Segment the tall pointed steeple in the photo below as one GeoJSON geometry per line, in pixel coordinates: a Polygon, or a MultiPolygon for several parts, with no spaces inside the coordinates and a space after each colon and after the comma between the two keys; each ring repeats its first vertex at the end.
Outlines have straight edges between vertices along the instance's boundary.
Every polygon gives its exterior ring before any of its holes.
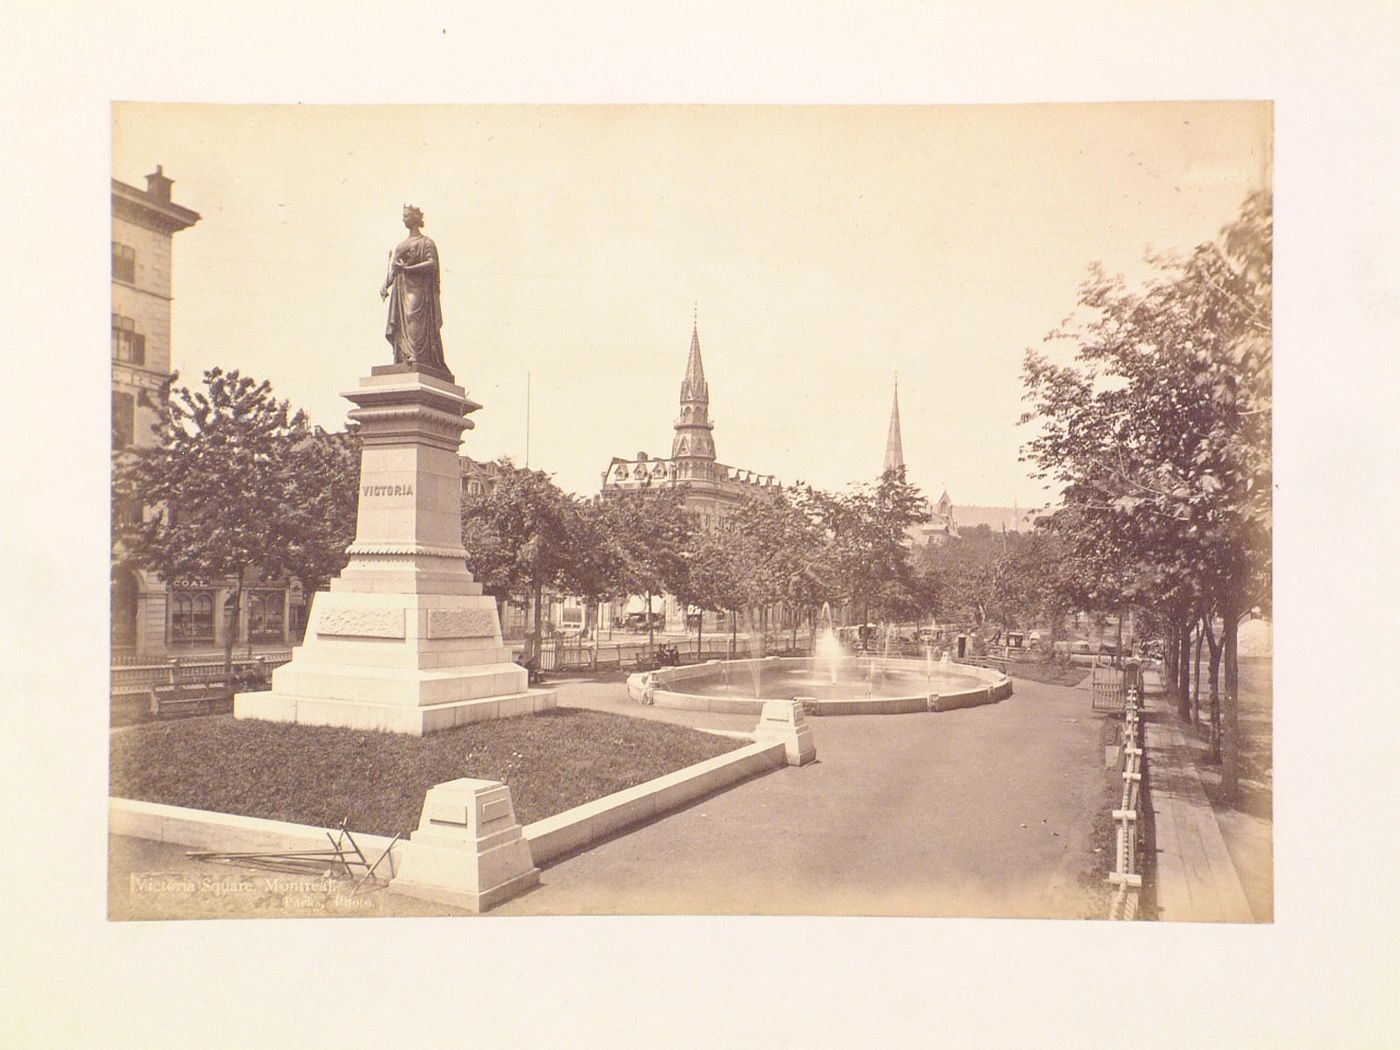
{"type": "Polygon", "coordinates": [[[708,415],[708,387],[704,373],[698,336],[698,311],[693,328],[688,361],[680,392],[680,414],[676,420],[671,459],[677,461],[677,475],[679,479],[709,478],[713,472],[713,465],[716,458],[712,434],[713,426],[708,415]]]}
{"type": "Polygon", "coordinates": [[[895,381],[893,402],[882,473],[903,468],[905,466],[902,449],[902,442],[899,413],[897,375],[895,381]]]}

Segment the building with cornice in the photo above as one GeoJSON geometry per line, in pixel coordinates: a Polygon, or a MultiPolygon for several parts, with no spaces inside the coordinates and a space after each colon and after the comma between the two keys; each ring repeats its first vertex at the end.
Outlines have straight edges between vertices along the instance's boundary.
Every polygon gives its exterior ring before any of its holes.
{"type": "MultiPolygon", "coordinates": [[[[112,289],[111,318],[112,382],[111,423],[113,449],[146,448],[156,443],[151,429],[171,375],[172,242],[174,234],[199,222],[200,214],[171,201],[171,181],[160,166],[146,177],[145,191],[112,178],[112,289]]],[[[164,653],[167,647],[169,592],[155,575],[116,561],[111,576],[112,651],[118,652],[164,653]]],[[[213,636],[214,612],[212,594],[197,610],[213,636]]],[[[140,515],[140,507],[117,508],[117,514],[140,515]]]]}
{"type": "MultiPolygon", "coordinates": [[[[709,410],[709,391],[703,368],[697,320],[693,328],[687,364],[681,386],[670,457],[660,458],[639,451],[634,458],[614,457],[602,474],[602,497],[622,492],[650,488],[680,488],[684,493],[684,505],[704,529],[721,528],[727,516],[757,493],[779,490],[781,484],[775,476],[718,462],[709,410]]],[[[681,630],[686,626],[685,610],[669,594],[664,601],[668,629],[681,630]]],[[[723,627],[723,616],[715,616],[714,627],[723,627]]],[[[710,628],[711,616],[706,616],[706,629],[710,628]]]]}
{"type": "MultiPolygon", "coordinates": [[[[159,165],[146,179],[146,190],[112,179],[112,443],[114,452],[151,447],[156,439],[151,430],[172,378],[173,236],[201,221],[200,214],[171,200],[172,181],[159,165]]],[[[168,581],[126,562],[117,548],[111,572],[111,640],[113,656],[167,657],[211,652],[223,648],[230,633],[236,580],[181,578],[168,581]]],[[[245,582],[243,615],[238,619],[236,645],[281,647],[296,639],[305,626],[307,597],[295,579],[265,577],[253,569],[245,582]]],[[[145,513],[141,506],[115,507],[114,513],[129,518],[145,513]]]]}

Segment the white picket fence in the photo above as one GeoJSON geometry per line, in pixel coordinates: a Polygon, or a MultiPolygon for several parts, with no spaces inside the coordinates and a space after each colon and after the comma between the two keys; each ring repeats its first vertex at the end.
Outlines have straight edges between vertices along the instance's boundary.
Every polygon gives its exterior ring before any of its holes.
{"type": "Polygon", "coordinates": [[[1136,918],[1142,885],[1139,855],[1143,840],[1142,828],[1145,817],[1143,782],[1145,767],[1141,721],[1141,703],[1139,689],[1134,684],[1126,689],[1124,699],[1124,729],[1121,766],[1123,785],[1120,806],[1112,812],[1117,825],[1115,869],[1107,880],[1117,888],[1110,905],[1110,919],[1129,920],[1136,918]]]}

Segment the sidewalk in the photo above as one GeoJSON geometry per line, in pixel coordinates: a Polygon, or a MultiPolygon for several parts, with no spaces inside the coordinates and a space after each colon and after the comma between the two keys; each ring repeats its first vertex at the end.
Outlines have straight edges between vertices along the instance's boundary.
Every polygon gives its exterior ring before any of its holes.
{"type": "MultiPolygon", "coordinates": [[[[1219,794],[1221,767],[1207,763],[1208,744],[1195,727],[1181,721],[1163,694],[1163,683],[1158,672],[1149,672],[1145,683],[1149,716],[1149,779],[1154,811],[1161,809],[1158,826],[1158,882],[1185,877],[1180,855],[1164,859],[1161,850],[1169,848],[1189,855],[1190,865],[1205,861],[1207,868],[1195,870],[1194,878],[1213,883],[1211,863],[1220,876],[1214,904],[1201,904],[1202,914],[1213,913],[1224,921],[1273,922],[1272,784],[1250,783],[1241,794],[1243,805],[1238,809],[1223,806],[1219,794]],[[1224,846],[1223,857],[1207,844],[1216,836],[1224,846]],[[1222,860],[1228,863],[1230,872],[1220,871],[1222,860]]],[[[1251,695],[1243,689],[1242,724],[1247,722],[1244,708],[1251,708],[1251,719],[1259,721],[1260,694],[1251,695]]],[[[1162,917],[1171,919],[1171,909],[1192,911],[1183,901],[1182,893],[1190,895],[1190,886],[1178,886],[1176,901],[1162,917]]],[[[1261,698],[1268,717],[1270,696],[1261,698]]],[[[1163,906],[1162,885],[1158,885],[1159,907],[1163,906]]]]}

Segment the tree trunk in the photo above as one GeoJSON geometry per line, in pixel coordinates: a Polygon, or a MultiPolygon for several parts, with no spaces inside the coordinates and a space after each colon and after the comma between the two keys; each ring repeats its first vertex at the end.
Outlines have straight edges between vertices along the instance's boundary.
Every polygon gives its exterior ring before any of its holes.
{"type": "Polygon", "coordinates": [[[1179,632],[1174,622],[1169,621],[1164,631],[1163,668],[1163,685],[1165,690],[1173,690],[1177,681],[1177,666],[1179,654],[1179,632]]]}
{"type": "Polygon", "coordinates": [[[1191,626],[1185,623],[1179,634],[1179,652],[1176,688],[1178,699],[1178,715],[1184,722],[1190,719],[1190,667],[1191,645],[1191,626]]]}
{"type": "Polygon", "coordinates": [[[1205,621],[1204,634],[1209,652],[1208,674],[1210,691],[1209,704],[1211,722],[1209,760],[1212,764],[1219,764],[1222,760],[1220,694],[1219,687],[1219,675],[1222,649],[1215,636],[1208,616],[1205,621]]]}
{"type": "Polygon", "coordinates": [[[1222,648],[1224,659],[1224,765],[1221,788],[1224,801],[1233,808],[1237,801],[1240,775],[1241,751],[1239,736],[1239,689],[1237,639],[1239,616],[1232,602],[1221,609],[1223,616],[1222,648]]]}
{"type": "Polygon", "coordinates": [[[223,672],[226,679],[232,675],[232,653],[237,641],[242,619],[242,611],[244,584],[244,570],[240,568],[237,574],[237,582],[234,594],[234,602],[233,615],[230,622],[226,625],[226,634],[223,672]]]}
{"type": "Polygon", "coordinates": [[[534,615],[532,653],[533,659],[537,667],[542,664],[542,581],[536,580],[533,587],[534,603],[534,615]]]}
{"type": "Polygon", "coordinates": [[[703,622],[704,610],[702,609],[697,618],[697,636],[696,659],[697,663],[703,662],[703,651],[702,647],[703,637],[703,622]]]}
{"type": "Polygon", "coordinates": [[[649,647],[654,647],[654,630],[652,618],[652,593],[649,588],[646,593],[647,599],[646,619],[648,632],[648,643],[649,647]]]}
{"type": "Polygon", "coordinates": [[[1195,727],[1200,725],[1201,656],[1204,637],[1204,624],[1207,617],[1203,616],[1196,635],[1194,659],[1192,665],[1194,680],[1194,685],[1191,709],[1191,722],[1195,727]]]}

